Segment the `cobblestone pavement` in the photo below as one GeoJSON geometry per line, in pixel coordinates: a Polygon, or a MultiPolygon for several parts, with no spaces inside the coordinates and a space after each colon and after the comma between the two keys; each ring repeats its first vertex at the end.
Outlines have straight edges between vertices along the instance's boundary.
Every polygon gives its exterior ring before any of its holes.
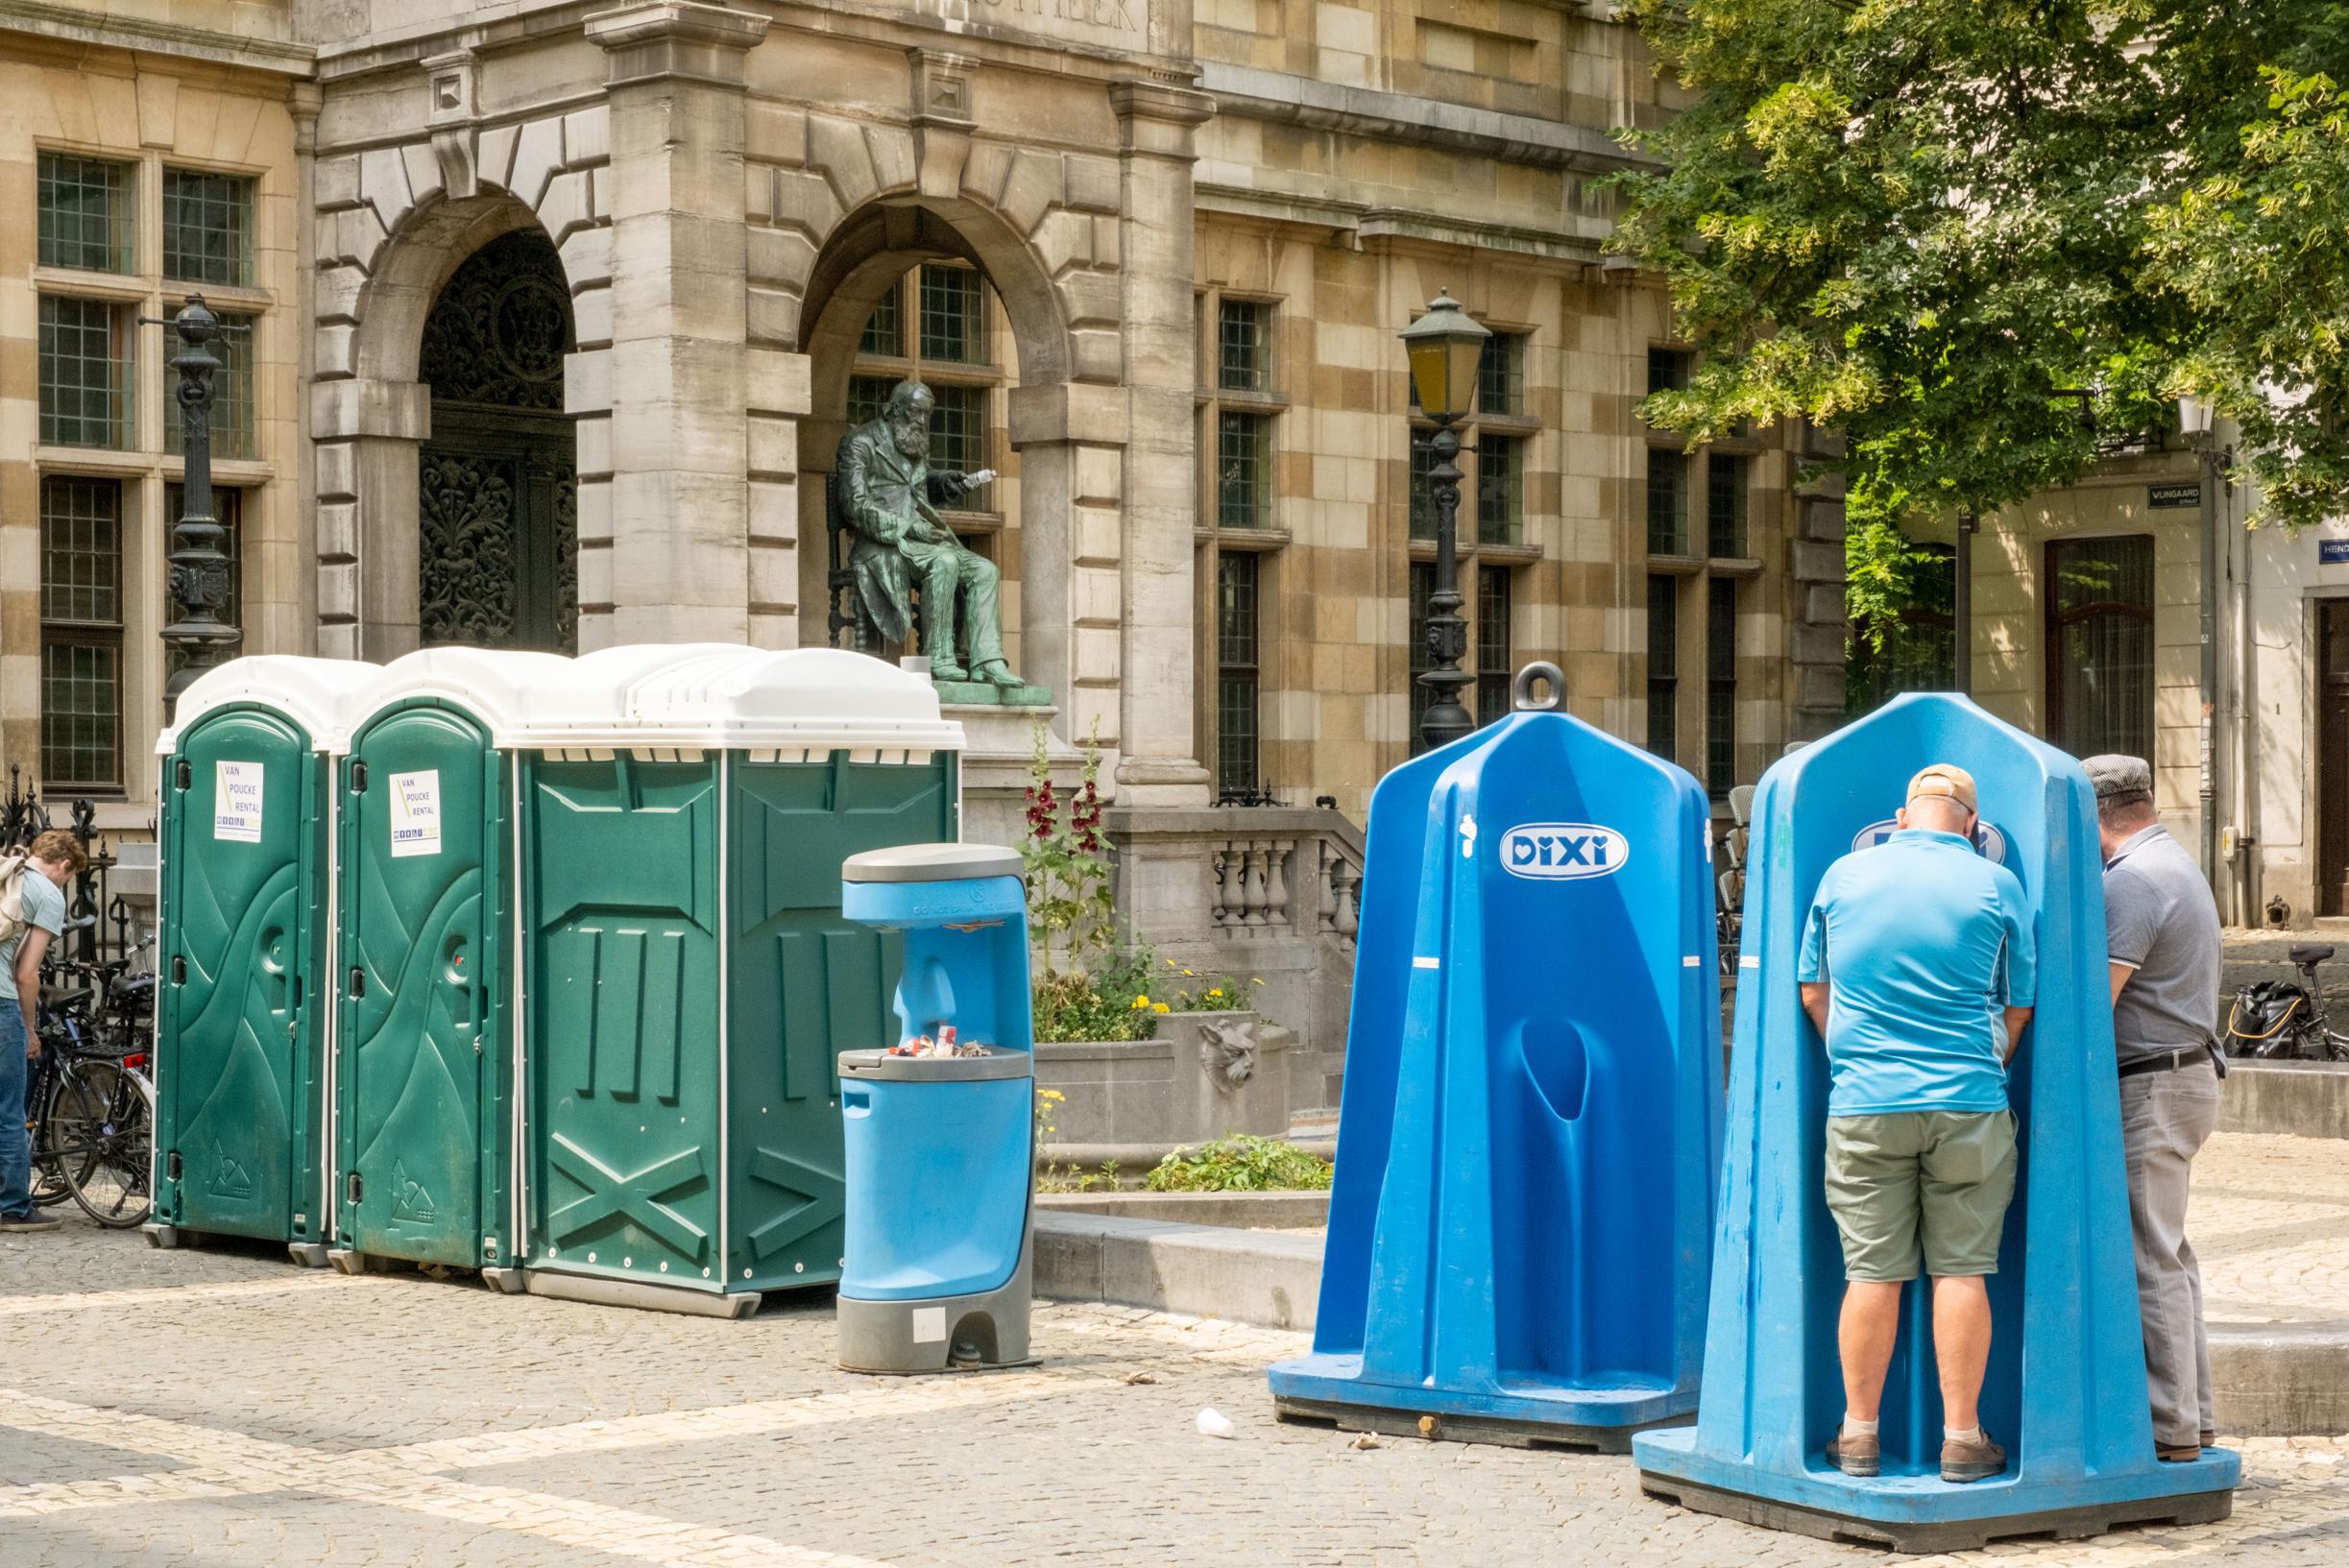
{"type": "MultiPolygon", "coordinates": [[[[1260,1368],[1302,1346],[1298,1336],[1113,1309],[1040,1307],[1036,1369],[948,1379],[856,1380],[832,1368],[829,1303],[807,1298],[738,1324],[493,1293],[470,1282],[302,1272],[260,1251],[151,1252],[137,1237],[102,1233],[76,1220],[62,1234],[0,1239],[0,1564],[8,1568],[372,1564],[836,1568],[1051,1564],[1689,1565],[1852,1563],[1881,1555],[1755,1530],[1644,1501],[1628,1460],[1392,1440],[1362,1450],[1348,1436],[1271,1420],[1260,1368]],[[1232,1442],[1198,1436],[1193,1418],[1211,1404],[1239,1424],[1232,1442]]],[[[2253,1439],[2235,1516],[2221,1526],[2121,1532],[2088,1543],[2012,1545],[1986,1555],[2046,1566],[2315,1565],[2349,1559],[2349,1439],[2253,1439]]],[[[2232,1310],[2258,1311],[2266,1279],[2341,1283],[2337,1227],[2349,1203],[2338,1147],[2234,1138],[2213,1148],[2197,1213],[2232,1310]]]]}
{"type": "Polygon", "coordinates": [[[2214,1322],[2330,1323],[2349,1334],[2349,1145],[2337,1140],[2223,1133],[2211,1139],[2197,1162],[2188,1229],[2202,1261],[2207,1316],[2214,1322]]]}

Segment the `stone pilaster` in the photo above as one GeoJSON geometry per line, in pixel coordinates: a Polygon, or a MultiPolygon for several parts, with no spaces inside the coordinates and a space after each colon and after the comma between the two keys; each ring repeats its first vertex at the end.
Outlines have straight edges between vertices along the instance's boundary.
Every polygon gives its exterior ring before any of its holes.
{"type": "Polygon", "coordinates": [[[608,591],[612,641],[749,640],[753,590],[744,181],[744,53],[759,43],[770,24],[761,15],[680,0],[657,0],[589,17],[586,33],[608,51],[613,204],[609,544],[606,563],[589,563],[590,531],[583,525],[581,574],[583,620],[598,586],[608,591]]]}
{"type": "Polygon", "coordinates": [[[1058,701],[1062,732],[1074,742],[1096,734],[1107,752],[1122,752],[1125,733],[1119,700],[1122,674],[1123,549],[1119,521],[1128,433],[1126,398],[1119,388],[1067,382],[1016,388],[1010,393],[1009,440],[1021,455],[1020,578],[1022,596],[1022,672],[1030,682],[1051,688],[1058,701]]]}
{"type": "Polygon", "coordinates": [[[1788,576],[1789,739],[1809,740],[1822,737],[1844,723],[1846,702],[1845,478],[1840,466],[1844,451],[1842,436],[1804,422],[1800,462],[1818,468],[1817,478],[1795,488],[1796,525],[1789,544],[1788,576]]]}
{"type": "Polygon", "coordinates": [[[1204,805],[1209,776],[1194,757],[1194,543],[1196,487],[1193,163],[1195,131],[1215,113],[1205,94],[1156,82],[1129,81],[1110,89],[1121,131],[1122,203],[1120,278],[1128,435],[1123,467],[1122,688],[1118,794],[1126,805],[1204,805]]]}

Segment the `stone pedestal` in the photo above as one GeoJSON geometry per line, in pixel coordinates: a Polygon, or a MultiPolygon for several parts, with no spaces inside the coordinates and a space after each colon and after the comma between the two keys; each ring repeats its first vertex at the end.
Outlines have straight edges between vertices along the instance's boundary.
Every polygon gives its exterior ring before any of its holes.
{"type": "Polygon", "coordinates": [[[1030,783],[1036,724],[1045,725],[1048,760],[1054,788],[1066,792],[1080,781],[1083,755],[1053,732],[1050,724],[1059,710],[1047,704],[955,703],[949,694],[954,683],[939,686],[943,715],[963,724],[967,745],[962,757],[963,803],[962,837],[964,841],[1017,846],[1026,835],[1024,792],[1030,783]]]}

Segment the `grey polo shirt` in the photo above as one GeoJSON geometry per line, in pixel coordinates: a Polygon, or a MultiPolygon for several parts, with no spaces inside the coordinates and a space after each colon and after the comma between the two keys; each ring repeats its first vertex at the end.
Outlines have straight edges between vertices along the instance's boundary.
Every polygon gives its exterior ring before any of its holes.
{"type": "Polygon", "coordinates": [[[2204,1045],[2215,1039],[2221,980],[2221,929],[2209,886],[2191,856],[2158,824],[2131,836],[2106,864],[2103,879],[2110,960],[2135,970],[2114,1007],[2118,1057],[2122,1064],[2172,1049],[2204,1045]]]}

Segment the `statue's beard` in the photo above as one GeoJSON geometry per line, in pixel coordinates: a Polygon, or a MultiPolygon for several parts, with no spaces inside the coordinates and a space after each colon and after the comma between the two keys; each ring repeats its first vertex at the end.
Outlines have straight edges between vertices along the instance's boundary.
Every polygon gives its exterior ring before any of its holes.
{"type": "Polygon", "coordinates": [[[926,459],[929,444],[927,424],[904,422],[891,423],[891,434],[895,446],[904,457],[918,460],[926,459]]]}

